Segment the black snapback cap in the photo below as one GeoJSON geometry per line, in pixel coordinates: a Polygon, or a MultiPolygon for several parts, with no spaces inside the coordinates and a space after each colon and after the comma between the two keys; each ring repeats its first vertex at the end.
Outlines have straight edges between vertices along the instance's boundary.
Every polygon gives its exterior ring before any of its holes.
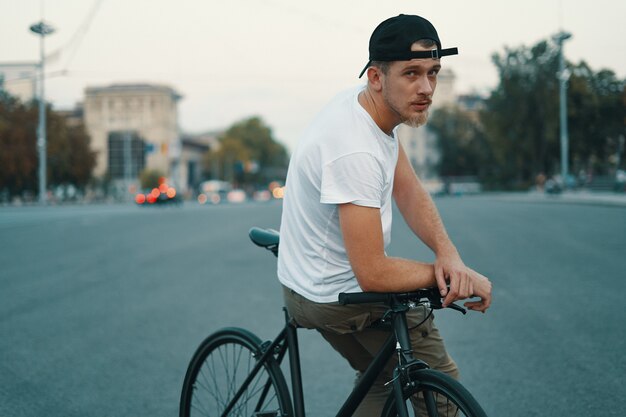
{"type": "Polygon", "coordinates": [[[443,56],[454,55],[458,54],[458,49],[454,48],[442,49],[440,40],[435,28],[428,20],[416,15],[407,15],[402,14],[388,19],[379,24],[374,31],[371,36],[369,44],[369,60],[365,67],[360,73],[359,77],[360,79],[370,65],[372,61],[404,61],[419,58],[427,58],[438,59],[443,56]],[[432,40],[436,43],[437,48],[430,51],[411,51],[411,47],[413,43],[423,39],[428,39],[432,40]]]}

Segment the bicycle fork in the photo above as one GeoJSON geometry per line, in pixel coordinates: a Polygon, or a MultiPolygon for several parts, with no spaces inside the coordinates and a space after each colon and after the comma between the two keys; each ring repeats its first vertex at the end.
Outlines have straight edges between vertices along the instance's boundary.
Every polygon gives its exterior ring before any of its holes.
{"type": "Polygon", "coordinates": [[[429,366],[424,362],[418,359],[414,358],[408,328],[406,313],[409,309],[405,304],[400,306],[394,306],[392,310],[392,319],[393,327],[397,342],[396,345],[396,351],[398,358],[398,364],[393,371],[392,385],[398,417],[409,417],[407,406],[403,394],[403,385],[412,383],[409,375],[411,370],[416,369],[425,369],[429,366]]]}

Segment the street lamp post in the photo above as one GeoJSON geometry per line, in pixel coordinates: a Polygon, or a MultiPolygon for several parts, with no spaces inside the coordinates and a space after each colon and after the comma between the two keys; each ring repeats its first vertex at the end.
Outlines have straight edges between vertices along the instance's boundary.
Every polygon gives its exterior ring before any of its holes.
{"type": "Polygon", "coordinates": [[[560,134],[561,156],[561,175],[564,187],[566,186],[569,169],[568,162],[569,148],[567,116],[567,98],[566,94],[567,88],[567,81],[569,80],[570,74],[566,67],[563,49],[563,42],[571,38],[572,34],[562,31],[555,35],[553,39],[557,42],[559,50],[559,70],[556,77],[559,79],[560,101],[560,134]]]}
{"type": "Polygon", "coordinates": [[[46,204],[46,173],[47,169],[46,164],[47,157],[46,142],[46,120],[44,86],[44,66],[45,62],[44,45],[44,36],[54,33],[54,28],[42,21],[30,26],[30,30],[40,36],[40,59],[39,106],[39,117],[37,145],[39,158],[39,200],[40,204],[46,204]]]}

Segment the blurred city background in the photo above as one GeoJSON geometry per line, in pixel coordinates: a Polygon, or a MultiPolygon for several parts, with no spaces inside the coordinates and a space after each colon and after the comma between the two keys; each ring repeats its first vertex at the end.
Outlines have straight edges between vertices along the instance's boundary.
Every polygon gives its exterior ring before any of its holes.
{"type": "MultiPolygon", "coordinates": [[[[320,108],[338,92],[359,84],[358,72],[367,60],[367,43],[373,27],[386,18],[403,12],[424,15],[436,25],[444,47],[459,47],[459,57],[445,57],[427,126],[417,129],[401,126],[397,132],[418,175],[432,193],[449,232],[467,264],[493,279],[495,304],[485,316],[438,313],[437,321],[467,385],[491,416],[562,415],[625,415],[626,333],[623,295],[626,288],[626,38],[623,27],[626,3],[603,0],[584,3],[561,0],[514,2],[457,0],[417,5],[414,1],[305,2],[238,0],[219,2],[192,0],[54,0],[0,1],[0,416],[174,416],[187,363],[201,339],[222,326],[242,326],[267,339],[274,337],[282,321],[280,290],[275,274],[275,258],[250,244],[246,234],[251,226],[279,228],[284,182],[290,155],[302,131],[320,108]]],[[[314,416],[334,415],[351,386],[354,375],[315,332],[301,332],[307,414],[314,416]]],[[[428,261],[433,255],[411,235],[397,212],[389,254],[428,261]]]]}
{"type": "MultiPolygon", "coordinates": [[[[215,203],[215,191],[243,190],[246,199],[266,198],[284,179],[290,151],[315,112],[338,91],[360,82],[355,73],[367,59],[367,38],[382,16],[397,14],[402,5],[374,7],[374,1],[355,11],[344,5],[331,13],[321,5],[309,6],[277,1],[258,2],[238,1],[228,6],[189,1],[175,5],[171,2],[29,1],[15,3],[3,2],[2,47],[0,51],[0,141],[0,203],[25,204],[45,199],[48,203],[132,201],[139,192],[146,198],[165,181],[177,200],[215,203]],[[46,117],[39,114],[42,94],[46,117]]],[[[409,11],[427,15],[438,27],[445,46],[459,46],[461,55],[444,60],[429,124],[422,130],[401,126],[399,135],[419,176],[435,193],[462,193],[486,191],[545,191],[582,190],[624,192],[625,182],[626,64],[624,35],[609,16],[623,16],[623,5],[591,6],[555,1],[541,4],[542,14],[485,1],[485,9],[451,1],[448,8],[405,4],[409,11]]],[[[235,192],[232,199],[241,201],[241,191],[235,192]]]]}

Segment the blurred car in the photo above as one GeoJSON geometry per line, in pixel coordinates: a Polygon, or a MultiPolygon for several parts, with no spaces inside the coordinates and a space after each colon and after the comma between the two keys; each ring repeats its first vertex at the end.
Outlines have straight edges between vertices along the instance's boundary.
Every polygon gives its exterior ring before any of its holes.
{"type": "Polygon", "coordinates": [[[244,202],[247,198],[245,191],[240,189],[233,189],[227,193],[226,198],[229,203],[240,203],[244,202]]]}
{"type": "Polygon", "coordinates": [[[232,190],[232,186],[229,182],[221,180],[208,180],[201,183],[199,189],[199,193],[197,199],[198,203],[203,204],[219,204],[227,201],[227,195],[232,190]]]}
{"type": "Polygon", "coordinates": [[[546,193],[551,194],[558,194],[562,192],[562,186],[561,182],[556,179],[552,178],[549,178],[545,183],[544,188],[546,193]]]}
{"type": "Polygon", "coordinates": [[[561,175],[555,175],[551,178],[547,179],[544,185],[545,192],[549,194],[558,194],[565,191],[569,190],[573,190],[578,187],[578,183],[576,177],[570,174],[565,176],[565,181],[561,175]]]}
{"type": "Polygon", "coordinates": [[[206,204],[208,203],[213,204],[217,204],[221,203],[224,199],[224,197],[220,194],[222,193],[214,192],[209,192],[207,193],[200,193],[197,198],[198,203],[202,204],[206,204]]]}
{"type": "Polygon", "coordinates": [[[152,191],[139,193],[135,195],[135,203],[140,206],[147,206],[178,205],[182,204],[182,200],[178,194],[175,188],[163,183],[157,188],[153,188],[152,191]]]}
{"type": "Polygon", "coordinates": [[[254,192],[253,196],[253,200],[259,202],[266,202],[271,200],[272,196],[272,195],[269,190],[258,190],[254,192]]]}

